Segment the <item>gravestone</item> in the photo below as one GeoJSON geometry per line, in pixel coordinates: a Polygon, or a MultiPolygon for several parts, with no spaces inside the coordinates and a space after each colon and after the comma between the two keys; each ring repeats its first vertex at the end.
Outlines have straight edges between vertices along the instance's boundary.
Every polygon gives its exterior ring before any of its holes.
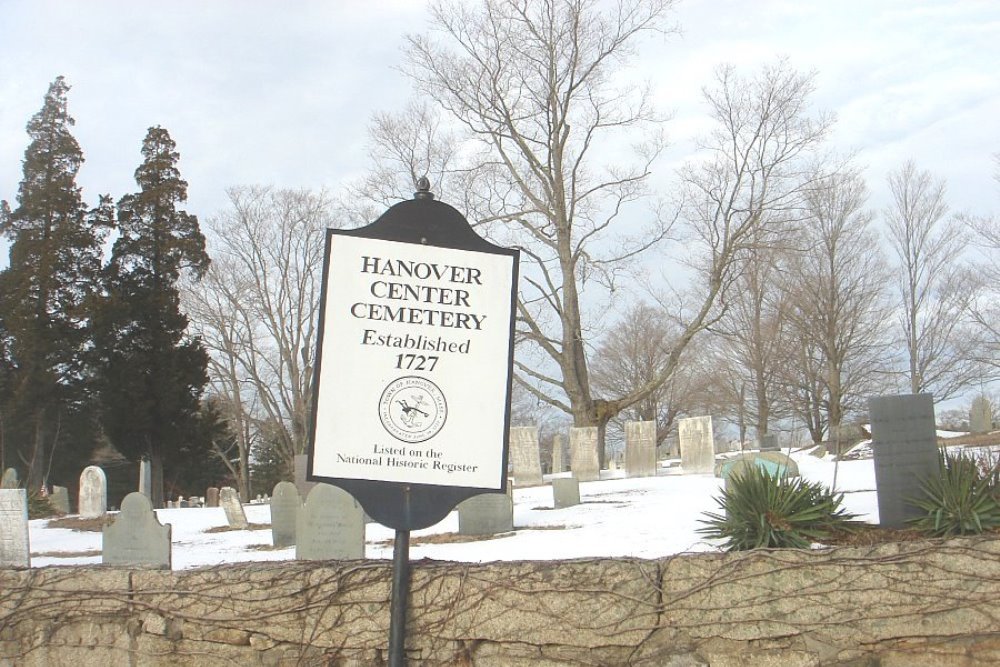
{"type": "Polygon", "coordinates": [[[990,402],[987,397],[981,395],[972,400],[969,416],[970,433],[977,434],[988,433],[992,431],[992,410],[990,402]]]}
{"type": "Polygon", "coordinates": [[[784,478],[799,476],[799,469],[797,463],[785,454],[779,451],[765,451],[761,452],[749,452],[719,461],[715,464],[714,472],[715,476],[727,480],[734,476],[739,474],[751,467],[761,468],[773,477],[784,478]]]}
{"type": "Polygon", "coordinates": [[[562,435],[554,435],[552,446],[551,471],[553,473],[560,473],[564,471],[563,440],[562,435]]]}
{"type": "Polygon", "coordinates": [[[70,510],[70,505],[68,491],[67,487],[58,486],[54,486],[51,494],[49,500],[51,507],[59,514],[69,514],[70,510]]]}
{"type": "Polygon", "coordinates": [[[230,528],[241,530],[249,528],[249,524],[238,494],[232,487],[223,487],[220,491],[220,504],[224,510],[227,521],[230,528]]]}
{"type": "Polygon", "coordinates": [[[209,487],[206,491],[205,501],[204,503],[206,507],[214,508],[219,507],[220,501],[220,490],[216,487],[209,487]]]}
{"type": "Polygon", "coordinates": [[[317,483],[313,482],[307,481],[306,477],[308,469],[308,455],[296,455],[294,459],[295,485],[299,492],[301,498],[305,499],[317,483]]]}
{"type": "Polygon", "coordinates": [[[712,473],[714,469],[715,458],[713,429],[711,416],[678,419],[678,431],[682,470],[685,474],[696,473],[712,473]]]}
{"type": "Polygon", "coordinates": [[[78,499],[79,516],[84,519],[90,519],[103,517],[107,510],[107,478],[102,468],[95,466],[89,466],[81,472],[78,499]]]}
{"type": "Polygon", "coordinates": [[[580,481],[591,481],[600,479],[599,455],[597,450],[598,444],[598,427],[570,427],[570,463],[573,476],[580,481]]]}
{"type": "Polygon", "coordinates": [[[647,421],[625,422],[625,468],[627,477],[644,477],[656,475],[656,421],[647,421]]]}
{"type": "Polygon", "coordinates": [[[513,531],[513,505],[508,485],[508,493],[495,492],[480,494],[465,500],[458,504],[459,535],[488,535],[513,531]]]}
{"type": "Polygon", "coordinates": [[[0,481],[0,489],[17,489],[19,486],[19,479],[17,471],[15,468],[7,468],[4,472],[2,478],[0,481]]]}
{"type": "Polygon", "coordinates": [[[270,507],[273,547],[288,547],[294,545],[296,541],[296,524],[299,510],[302,504],[298,491],[293,483],[285,481],[281,481],[274,487],[270,507]]]}
{"type": "Polygon", "coordinates": [[[6,489],[0,489],[0,568],[30,568],[30,557],[27,491],[23,489],[6,489]]]}
{"type": "Polygon", "coordinates": [[[296,560],[364,559],[365,526],[362,508],[350,494],[340,488],[327,484],[318,483],[314,485],[298,513],[295,534],[296,560]]]}
{"type": "Polygon", "coordinates": [[[552,480],[553,500],[553,507],[556,509],[568,507],[580,504],[580,496],[579,481],[572,477],[567,478],[556,478],[552,480]]]}
{"type": "Polygon", "coordinates": [[[171,525],[162,525],[156,517],[150,499],[142,492],[132,492],[124,498],[120,511],[111,523],[103,527],[102,563],[108,565],[134,567],[134,566],[167,569],[171,569],[171,525]]]}
{"type": "Polygon", "coordinates": [[[760,452],[773,451],[781,451],[777,434],[769,433],[764,433],[758,435],[758,448],[760,452]]]}
{"type": "Polygon", "coordinates": [[[538,431],[537,427],[511,427],[510,432],[510,456],[513,467],[514,482],[519,486],[538,485],[543,482],[540,460],[539,450],[538,431]]]}
{"type": "Polygon", "coordinates": [[[868,403],[872,429],[872,445],[880,526],[903,528],[907,519],[921,516],[921,510],[911,505],[907,500],[919,495],[922,480],[938,471],[938,451],[933,399],[930,394],[871,397],[868,403]]]}
{"type": "Polygon", "coordinates": [[[152,498],[151,460],[146,459],[142,459],[139,464],[139,482],[138,491],[148,498],[152,498]]]}

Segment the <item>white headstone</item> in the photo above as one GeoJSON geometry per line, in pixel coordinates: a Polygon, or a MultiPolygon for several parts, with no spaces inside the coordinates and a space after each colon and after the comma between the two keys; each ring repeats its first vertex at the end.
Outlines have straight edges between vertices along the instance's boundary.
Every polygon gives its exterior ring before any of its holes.
{"type": "Polygon", "coordinates": [[[591,481],[600,479],[600,471],[598,449],[598,427],[571,427],[570,432],[570,444],[571,468],[574,477],[581,481],[591,481]]]}
{"type": "Polygon", "coordinates": [[[485,493],[474,496],[463,501],[457,505],[460,535],[488,535],[513,531],[513,503],[508,489],[508,493],[485,493]]]}
{"type": "Polygon", "coordinates": [[[148,498],[152,498],[152,486],[151,465],[151,461],[147,459],[142,459],[139,464],[139,482],[138,491],[148,498]]]}
{"type": "Polygon", "coordinates": [[[237,492],[231,487],[223,487],[220,491],[220,503],[224,510],[229,527],[234,529],[243,530],[249,528],[249,523],[237,492]]]}
{"type": "Polygon", "coordinates": [[[49,499],[51,507],[59,514],[69,514],[70,510],[70,506],[68,492],[68,488],[61,486],[54,486],[49,499]]]}
{"type": "Polygon", "coordinates": [[[625,464],[627,477],[643,477],[656,475],[656,421],[625,422],[625,464]]]}
{"type": "Polygon", "coordinates": [[[552,446],[552,462],[551,473],[560,473],[564,471],[563,439],[562,435],[554,435],[552,446]]]}
{"type": "Polygon", "coordinates": [[[17,471],[15,468],[7,468],[4,472],[2,478],[0,481],[0,488],[5,489],[15,489],[19,487],[19,479],[17,471]]]}
{"type": "Polygon", "coordinates": [[[25,489],[0,489],[0,568],[30,568],[30,559],[27,492],[25,489]]]}
{"type": "Polygon", "coordinates": [[[714,439],[711,415],[678,420],[678,431],[681,454],[681,466],[684,473],[713,473],[715,460],[714,439]]]}
{"type": "Polygon", "coordinates": [[[171,569],[171,525],[162,525],[156,517],[150,500],[144,493],[132,492],[124,498],[120,511],[111,523],[103,527],[102,564],[119,566],[135,566],[171,569]]]}
{"type": "Polygon", "coordinates": [[[553,507],[556,509],[578,505],[580,501],[579,481],[572,477],[568,478],[557,478],[552,480],[553,498],[553,507]]]}
{"type": "Polygon", "coordinates": [[[987,433],[992,431],[992,408],[989,399],[984,396],[977,396],[972,402],[970,410],[969,420],[970,430],[973,434],[987,433]]]}
{"type": "Polygon", "coordinates": [[[364,558],[365,527],[363,509],[350,494],[340,488],[327,484],[316,484],[309,493],[305,503],[299,511],[295,534],[296,546],[296,559],[304,560],[359,559],[364,558]]]}
{"type": "Polygon", "coordinates": [[[79,492],[79,516],[84,519],[102,518],[107,512],[107,482],[105,472],[98,466],[89,466],[81,472],[79,492]]]}
{"type": "Polygon", "coordinates": [[[297,488],[292,482],[281,481],[274,487],[270,507],[273,546],[278,547],[288,547],[294,545],[296,541],[296,525],[298,514],[302,504],[297,488]]]}
{"type": "Polygon", "coordinates": [[[543,481],[540,461],[538,435],[538,427],[511,427],[510,432],[510,453],[515,483],[519,486],[538,485],[543,481]]]}

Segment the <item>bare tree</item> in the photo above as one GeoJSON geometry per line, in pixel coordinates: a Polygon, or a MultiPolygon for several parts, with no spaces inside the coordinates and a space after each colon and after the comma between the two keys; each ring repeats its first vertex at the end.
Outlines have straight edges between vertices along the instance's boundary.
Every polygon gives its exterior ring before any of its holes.
{"type": "Polygon", "coordinates": [[[241,187],[228,190],[231,207],[208,222],[214,264],[203,282],[186,292],[193,326],[210,353],[211,390],[224,407],[238,448],[238,464],[227,452],[218,452],[240,482],[241,492],[249,493],[249,461],[252,448],[261,440],[272,444],[291,471],[294,456],[306,450],[317,328],[325,229],[332,225],[333,202],[325,193],[260,187],[241,187]]]}
{"type": "Polygon", "coordinates": [[[715,348],[723,383],[720,387],[723,394],[728,394],[737,415],[741,443],[745,441],[748,422],[752,423],[758,436],[770,432],[772,419],[780,416],[779,404],[780,370],[784,348],[788,345],[782,287],[786,251],[782,249],[763,247],[751,249],[749,259],[726,302],[728,307],[712,330],[718,337],[715,348]]]}
{"type": "MultiPolygon", "coordinates": [[[[974,267],[973,295],[970,301],[970,314],[972,318],[975,332],[975,343],[978,349],[974,356],[982,363],[983,367],[992,369],[990,380],[995,378],[1000,366],[1000,216],[973,217],[967,216],[962,219],[974,229],[973,243],[980,248],[986,257],[974,267]]],[[[994,178],[1000,185],[1000,152],[994,156],[997,168],[994,178]]]]}
{"type": "MultiPolygon", "coordinates": [[[[595,389],[603,395],[624,396],[661,376],[683,328],[679,323],[671,320],[663,309],[640,302],[626,312],[619,322],[605,335],[593,356],[592,369],[592,381],[595,389]]],[[[692,414],[694,406],[703,402],[707,374],[699,363],[697,344],[687,346],[680,363],[656,391],[621,412],[612,423],[621,431],[625,430],[623,424],[618,423],[621,418],[656,422],[656,442],[661,443],[675,427],[677,418],[692,414]]]]}
{"type": "Polygon", "coordinates": [[[888,347],[882,325],[888,315],[885,289],[888,273],[872,225],[873,216],[866,208],[867,188],[859,172],[850,169],[822,179],[810,190],[808,199],[810,218],[801,233],[807,249],[792,263],[787,288],[789,295],[788,320],[791,333],[800,343],[789,348],[790,356],[783,365],[794,412],[807,426],[816,443],[824,433],[836,437],[846,414],[863,410],[863,399],[877,391],[887,372],[885,361],[888,347]]]}
{"type": "Polygon", "coordinates": [[[970,274],[963,269],[961,255],[967,240],[958,220],[946,220],[945,184],[909,161],[887,177],[893,202],[885,214],[890,245],[897,258],[897,287],[902,301],[899,322],[907,355],[907,378],[911,394],[930,392],[939,400],[946,400],[984,377],[973,349],[974,339],[964,324],[974,293],[969,280],[970,274]]]}
{"type": "Polygon", "coordinates": [[[720,80],[720,90],[706,95],[722,128],[711,143],[715,167],[693,168],[685,177],[697,199],[688,210],[705,260],[699,294],[659,376],[623,395],[599,396],[591,383],[587,344],[595,321],[584,314],[581,296],[588,289],[588,304],[600,303],[600,288],[612,290],[630,263],[665,238],[674,217],[654,216],[652,224],[632,235],[620,223],[630,205],[646,195],[651,166],[664,145],[645,90],[614,83],[620,67],[642,34],[661,30],[673,0],[627,0],[606,8],[590,2],[553,0],[483,0],[476,10],[459,3],[437,3],[431,8],[436,37],[411,37],[407,70],[421,92],[437,102],[466,133],[467,150],[477,178],[467,211],[497,242],[521,248],[522,282],[518,310],[520,352],[517,361],[517,381],[543,401],[571,415],[576,426],[597,426],[601,437],[610,418],[655,393],[677,367],[685,347],[708,322],[717,296],[732,282],[736,258],[765,220],[761,210],[786,203],[789,188],[802,174],[789,167],[822,137],[827,122],[808,119],[805,108],[811,81],[781,67],[770,70],[760,81],[744,82],[727,69],[720,80]],[[635,164],[602,166],[598,157],[619,151],[624,140],[635,140],[645,128],[652,131],[638,147],[635,164]]]}

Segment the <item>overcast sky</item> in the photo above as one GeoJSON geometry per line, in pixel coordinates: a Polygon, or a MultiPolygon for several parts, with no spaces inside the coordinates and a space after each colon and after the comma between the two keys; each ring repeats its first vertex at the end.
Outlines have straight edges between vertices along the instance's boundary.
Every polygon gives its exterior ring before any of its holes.
{"type": "MultiPolygon", "coordinates": [[[[118,197],[134,189],[133,172],[139,163],[141,142],[149,125],[163,125],[179,145],[181,172],[190,184],[188,211],[208,217],[225,205],[224,187],[265,183],[294,187],[337,187],[366,170],[366,127],[373,112],[400,109],[412,95],[407,80],[393,68],[401,62],[404,34],[423,30],[427,14],[423,0],[336,0],[280,2],[265,0],[173,0],[169,2],[0,0],[0,198],[14,201],[28,139],[24,125],[40,107],[48,84],[60,73],[70,83],[69,107],[86,161],[78,179],[89,205],[104,191],[118,197]]],[[[885,205],[885,174],[909,158],[947,181],[951,209],[982,213],[1000,211],[1000,188],[994,181],[993,154],[1000,152],[1000,1],[991,0],[683,0],[673,15],[684,33],[644,42],[636,67],[653,83],[659,108],[675,113],[670,129],[675,145],[660,168],[666,172],[682,162],[695,134],[706,129],[699,94],[717,64],[731,61],[750,74],[760,65],[785,55],[796,68],[817,71],[816,105],[838,114],[833,143],[844,150],[854,150],[866,168],[874,207],[885,205]]]]}

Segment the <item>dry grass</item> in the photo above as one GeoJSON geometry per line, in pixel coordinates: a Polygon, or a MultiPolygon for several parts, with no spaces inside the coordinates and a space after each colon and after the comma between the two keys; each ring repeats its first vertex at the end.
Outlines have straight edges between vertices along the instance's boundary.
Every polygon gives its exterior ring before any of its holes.
{"type": "Polygon", "coordinates": [[[103,517],[88,519],[84,519],[77,517],[66,517],[53,519],[48,522],[47,526],[50,528],[60,528],[73,530],[81,532],[101,532],[104,526],[111,524],[112,518],[109,514],[103,517]]]}
{"type": "Polygon", "coordinates": [[[248,530],[252,531],[267,530],[271,530],[271,524],[250,523],[248,528],[244,529],[233,528],[227,525],[225,526],[219,526],[207,529],[202,532],[209,533],[221,533],[239,530],[248,530]]]}

